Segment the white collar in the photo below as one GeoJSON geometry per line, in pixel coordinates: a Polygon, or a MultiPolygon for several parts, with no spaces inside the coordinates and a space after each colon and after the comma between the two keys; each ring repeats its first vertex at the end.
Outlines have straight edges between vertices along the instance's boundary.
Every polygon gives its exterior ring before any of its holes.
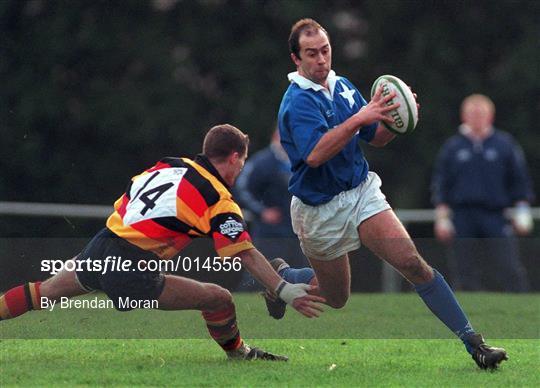
{"type": "Polygon", "coordinates": [[[305,90],[309,89],[313,89],[315,91],[322,91],[325,96],[330,100],[333,100],[333,95],[336,83],[338,78],[336,75],[335,71],[331,70],[328,75],[327,79],[329,90],[323,86],[312,81],[300,75],[297,71],[288,74],[288,78],[290,82],[294,82],[301,88],[305,90]]]}
{"type": "Polygon", "coordinates": [[[469,126],[465,124],[461,124],[458,128],[459,133],[468,138],[474,141],[482,141],[487,138],[491,136],[494,131],[493,125],[487,130],[485,134],[480,137],[474,134],[472,130],[469,126]]]}

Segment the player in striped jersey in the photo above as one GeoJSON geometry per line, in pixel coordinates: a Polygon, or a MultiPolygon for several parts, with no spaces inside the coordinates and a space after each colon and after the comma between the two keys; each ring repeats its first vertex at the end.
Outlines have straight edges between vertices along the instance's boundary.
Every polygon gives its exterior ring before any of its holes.
{"type": "Polygon", "coordinates": [[[305,284],[289,284],[276,273],[262,254],[253,246],[239,207],[229,193],[246,160],[249,137],[233,126],[226,124],[211,128],[204,139],[203,152],[193,160],[185,158],[164,158],[151,168],[132,178],[125,193],[116,201],[113,214],[108,218],[106,225],[73,260],[79,261],[98,260],[104,261],[107,257],[119,257],[133,261],[132,266],[113,269],[104,273],[90,270],[62,271],[44,282],[28,283],[10,290],[0,297],[0,319],[13,318],[32,309],[39,309],[41,297],[51,300],[80,295],[96,290],[104,291],[119,311],[130,310],[120,303],[123,297],[143,301],[158,300],[158,309],[171,310],[195,309],[201,310],[210,334],[231,359],[249,359],[286,360],[286,356],[278,356],[249,346],[243,342],[238,329],[232,296],[226,289],[214,284],[200,282],[179,276],[167,275],[156,271],[140,270],[139,261],[169,259],[180,251],[195,238],[208,236],[213,238],[216,251],[222,257],[239,257],[243,265],[262,284],[307,317],[317,317],[322,310],[318,303],[324,301],[323,297],[307,294],[311,287],[305,284]]]}

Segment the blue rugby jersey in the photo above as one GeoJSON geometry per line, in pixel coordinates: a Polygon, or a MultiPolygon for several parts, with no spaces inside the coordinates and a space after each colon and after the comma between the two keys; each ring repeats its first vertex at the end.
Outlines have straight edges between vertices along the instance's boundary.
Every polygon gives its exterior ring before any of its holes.
{"type": "Polygon", "coordinates": [[[314,206],[328,202],[336,195],[343,191],[349,190],[357,186],[367,177],[369,166],[359,146],[359,139],[368,142],[373,139],[378,123],[376,122],[368,126],[364,126],[338,154],[317,168],[307,166],[306,159],[323,135],[331,129],[341,124],[367,104],[360,92],[345,77],[336,76],[332,70],[328,76],[329,90],[301,76],[296,72],[289,74],[290,84],[281,102],[278,117],[278,122],[282,144],[288,155],[291,162],[292,175],[289,184],[289,191],[307,204],[314,206]]]}
{"type": "Polygon", "coordinates": [[[502,131],[494,130],[492,134],[481,142],[475,142],[462,133],[458,133],[446,141],[438,155],[432,181],[432,200],[434,204],[447,203],[452,207],[467,206],[476,206],[488,209],[500,209],[511,206],[517,201],[522,200],[532,201],[534,196],[530,179],[521,147],[515,141],[511,135],[502,131]]]}

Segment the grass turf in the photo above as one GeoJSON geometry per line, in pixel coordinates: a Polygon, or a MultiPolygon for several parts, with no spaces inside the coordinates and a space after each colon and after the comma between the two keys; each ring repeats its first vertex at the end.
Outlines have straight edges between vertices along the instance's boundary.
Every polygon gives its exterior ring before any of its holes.
{"type": "Polygon", "coordinates": [[[479,370],[463,348],[412,294],[375,295],[353,295],[346,309],[335,311],[330,310],[320,319],[308,320],[291,311],[283,321],[275,321],[266,316],[262,301],[255,295],[235,295],[241,330],[248,342],[274,352],[286,354],[290,357],[289,363],[245,362],[226,362],[223,352],[207,337],[201,315],[196,312],[167,312],[140,310],[122,314],[111,310],[56,310],[52,312],[34,312],[0,324],[0,381],[2,386],[86,385],[283,386],[540,386],[539,295],[463,294],[459,297],[475,325],[494,345],[506,347],[511,359],[494,373],[479,370]]]}

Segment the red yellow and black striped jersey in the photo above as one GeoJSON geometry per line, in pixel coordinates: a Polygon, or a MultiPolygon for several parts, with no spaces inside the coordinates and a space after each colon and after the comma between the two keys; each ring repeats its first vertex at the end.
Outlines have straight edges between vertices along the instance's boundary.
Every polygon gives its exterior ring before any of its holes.
{"type": "Polygon", "coordinates": [[[164,158],[151,168],[132,178],[125,193],[115,202],[113,214],[107,219],[107,227],[118,236],[145,250],[150,251],[165,259],[171,258],[191,242],[193,238],[208,236],[213,238],[216,251],[222,257],[228,256],[232,257],[243,250],[253,248],[240,208],[233,199],[228,187],[215,168],[206,157],[200,155],[194,160],[183,158],[164,158]]]}

